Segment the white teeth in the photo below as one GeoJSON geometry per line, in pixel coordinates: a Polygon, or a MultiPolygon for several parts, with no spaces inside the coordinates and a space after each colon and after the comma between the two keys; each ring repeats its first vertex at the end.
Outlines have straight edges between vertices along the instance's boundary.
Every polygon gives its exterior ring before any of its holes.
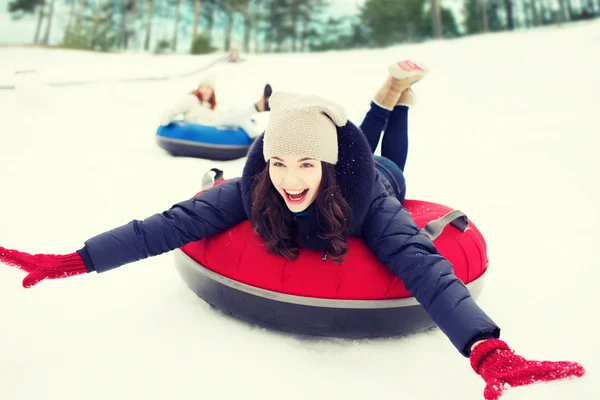
{"type": "Polygon", "coordinates": [[[291,195],[295,195],[300,194],[305,191],[303,190],[295,191],[285,190],[285,192],[291,195]]]}

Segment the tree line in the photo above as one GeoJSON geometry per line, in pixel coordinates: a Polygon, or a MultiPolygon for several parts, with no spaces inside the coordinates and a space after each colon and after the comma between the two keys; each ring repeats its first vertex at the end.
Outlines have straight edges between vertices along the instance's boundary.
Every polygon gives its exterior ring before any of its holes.
{"type": "Polygon", "coordinates": [[[228,51],[234,48],[247,52],[299,52],[366,47],[381,47],[397,43],[422,41],[434,38],[449,38],[472,34],[506,30],[521,29],[593,18],[600,16],[600,0],[464,0],[459,14],[438,0],[366,0],[353,15],[335,16],[327,0],[10,0],[8,7],[13,19],[36,18],[33,44],[48,45],[54,29],[62,29],[61,47],[106,51],[138,49],[159,52],[178,51],[183,45],[193,54],[209,53],[219,48],[228,51]],[[183,38],[190,41],[186,46],[180,42],[183,38]]]}

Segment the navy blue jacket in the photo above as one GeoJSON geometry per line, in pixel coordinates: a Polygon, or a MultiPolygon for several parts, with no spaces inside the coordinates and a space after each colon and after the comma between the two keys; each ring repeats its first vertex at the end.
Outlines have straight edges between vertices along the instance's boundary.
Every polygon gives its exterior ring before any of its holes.
{"type": "MultiPolygon", "coordinates": [[[[390,196],[381,177],[375,169],[370,148],[362,132],[349,121],[346,126],[338,129],[339,160],[336,166],[336,179],[342,193],[352,209],[352,235],[362,237],[367,245],[384,264],[405,283],[407,289],[420,303],[440,328],[463,355],[467,356],[473,343],[478,340],[499,336],[500,329],[475,303],[464,284],[454,275],[452,265],[439,254],[431,241],[419,231],[409,213],[395,197],[390,196]]],[[[189,200],[176,204],[169,210],[141,221],[137,220],[92,238],[85,242],[85,247],[79,251],[89,271],[103,272],[122,265],[166,252],[225,230],[251,218],[252,190],[256,176],[266,167],[261,136],[251,148],[242,178],[233,179],[212,188],[189,200]]],[[[318,211],[314,211],[296,219],[301,246],[315,250],[326,250],[329,244],[321,238],[318,211]]]]}

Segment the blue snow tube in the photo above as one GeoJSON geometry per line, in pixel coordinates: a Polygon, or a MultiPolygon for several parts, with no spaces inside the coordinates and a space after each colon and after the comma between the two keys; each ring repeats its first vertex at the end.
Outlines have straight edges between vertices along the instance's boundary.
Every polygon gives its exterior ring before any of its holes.
{"type": "Polygon", "coordinates": [[[252,141],[244,130],[239,127],[219,127],[194,124],[182,121],[176,121],[166,126],[160,126],[157,131],[157,141],[159,146],[174,156],[193,157],[219,161],[236,159],[246,156],[252,143],[252,141]]]}

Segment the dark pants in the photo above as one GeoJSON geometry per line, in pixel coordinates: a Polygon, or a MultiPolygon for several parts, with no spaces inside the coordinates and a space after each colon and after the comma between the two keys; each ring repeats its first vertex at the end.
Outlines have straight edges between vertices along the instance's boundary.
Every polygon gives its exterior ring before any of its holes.
{"type": "Polygon", "coordinates": [[[408,107],[402,106],[397,106],[391,111],[385,109],[372,102],[371,107],[364,119],[360,127],[368,141],[373,153],[377,147],[383,131],[383,140],[381,150],[382,157],[374,155],[375,166],[388,180],[392,185],[398,199],[403,203],[406,193],[405,179],[403,174],[408,154],[408,107]]]}

